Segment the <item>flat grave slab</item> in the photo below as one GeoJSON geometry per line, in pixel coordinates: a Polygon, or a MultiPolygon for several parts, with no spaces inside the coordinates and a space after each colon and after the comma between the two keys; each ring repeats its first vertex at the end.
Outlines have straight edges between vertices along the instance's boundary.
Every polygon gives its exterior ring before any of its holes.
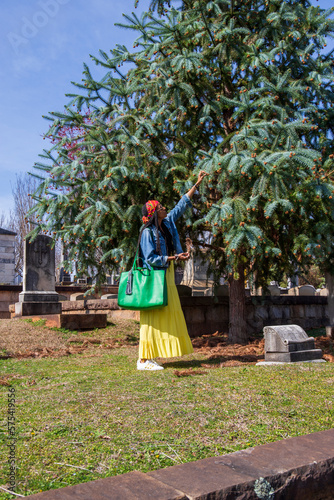
{"type": "Polygon", "coordinates": [[[46,320],[45,326],[51,328],[63,328],[69,330],[79,330],[101,328],[105,328],[107,325],[107,313],[99,313],[97,314],[91,313],[89,314],[42,314],[29,316],[25,316],[25,320],[29,318],[35,321],[42,319],[46,320]]]}

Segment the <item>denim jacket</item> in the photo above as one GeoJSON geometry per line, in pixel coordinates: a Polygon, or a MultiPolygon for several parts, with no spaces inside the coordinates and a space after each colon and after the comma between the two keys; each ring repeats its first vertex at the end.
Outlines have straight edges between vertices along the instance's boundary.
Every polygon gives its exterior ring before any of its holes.
{"type": "MultiPolygon", "coordinates": [[[[156,229],[151,227],[149,228],[145,228],[142,234],[140,244],[140,256],[143,262],[143,267],[152,268],[161,268],[168,269],[168,254],[165,239],[159,230],[160,246],[162,255],[159,255],[156,251],[156,229]]],[[[187,208],[192,206],[189,196],[185,194],[167,216],[164,220],[164,223],[170,232],[172,237],[175,253],[178,254],[183,252],[175,222],[180,217],[181,217],[187,208]]]]}

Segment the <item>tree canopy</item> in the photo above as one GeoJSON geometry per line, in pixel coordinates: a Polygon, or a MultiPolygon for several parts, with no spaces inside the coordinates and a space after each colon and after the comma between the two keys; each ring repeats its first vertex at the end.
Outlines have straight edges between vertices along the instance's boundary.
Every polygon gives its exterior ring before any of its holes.
{"type": "MultiPolygon", "coordinates": [[[[315,258],[325,260],[331,251],[334,213],[333,185],[334,89],[333,52],[326,53],[326,39],[334,35],[333,8],[326,11],[305,0],[208,0],[182,1],[177,9],[162,0],[152,1],[150,12],[125,14],[123,28],[133,30],[139,35],[133,49],[118,45],[108,53],[100,50],[99,57],[91,56],[95,63],[106,68],[105,76],[99,81],[95,80],[90,69],[85,64],[82,83],[74,83],[77,93],[68,94],[69,101],[64,112],[50,113],[51,126],[46,135],[53,143],[34,167],[40,171],[41,185],[34,195],[39,222],[33,236],[44,230],[63,240],[69,251],[69,262],[78,261],[78,274],[93,268],[98,283],[104,281],[106,273],[120,266],[124,268],[131,262],[141,223],[141,206],[152,196],[170,208],[192,185],[196,174],[202,169],[209,174],[194,202],[194,209],[180,229],[182,237],[190,236],[196,246],[206,247],[216,278],[223,274],[229,274],[231,289],[243,290],[245,278],[254,279],[258,285],[312,263],[315,258]]],[[[245,340],[242,323],[232,320],[231,337],[245,340]]]]}

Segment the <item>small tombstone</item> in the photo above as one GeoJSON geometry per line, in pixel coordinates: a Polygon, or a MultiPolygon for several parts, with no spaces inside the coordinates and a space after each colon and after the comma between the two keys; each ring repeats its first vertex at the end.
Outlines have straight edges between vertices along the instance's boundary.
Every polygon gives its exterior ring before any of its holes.
{"type": "Polygon", "coordinates": [[[192,295],[195,296],[204,296],[207,289],[206,287],[196,287],[198,288],[193,288],[192,291],[192,295]]]}
{"type": "Polygon", "coordinates": [[[175,284],[177,285],[181,284],[181,283],[183,279],[184,270],[181,268],[177,268],[176,270],[175,268],[174,274],[175,284]]]}
{"type": "Polygon", "coordinates": [[[260,291],[259,295],[260,294],[264,296],[279,296],[280,294],[280,290],[278,286],[279,285],[269,285],[266,287],[260,287],[258,290],[260,291]]]}
{"type": "Polygon", "coordinates": [[[268,288],[269,291],[271,296],[280,296],[280,290],[279,286],[275,284],[276,285],[269,285],[268,288]]]}
{"type": "Polygon", "coordinates": [[[295,296],[299,295],[298,291],[298,287],[293,287],[289,289],[288,290],[288,295],[292,295],[295,296]]]}
{"type": "Polygon", "coordinates": [[[289,363],[293,362],[314,361],[318,361],[322,360],[322,353],[321,349],[315,349],[314,338],[308,336],[304,330],[299,325],[282,325],[278,326],[270,326],[264,327],[265,347],[265,362],[285,362],[289,363]]]}
{"type": "Polygon", "coordinates": [[[322,296],[328,296],[329,294],[329,292],[327,288],[323,288],[319,290],[319,295],[322,296]]]}
{"type": "Polygon", "coordinates": [[[29,239],[25,239],[24,256],[23,290],[19,295],[19,302],[15,304],[15,314],[24,316],[40,314],[61,314],[61,307],[58,294],[55,290],[55,250],[51,248],[52,238],[44,235],[39,235],[32,243],[29,239]]]}
{"type": "Polygon", "coordinates": [[[304,285],[299,287],[299,295],[302,296],[315,296],[315,288],[311,285],[304,285]]]}
{"type": "Polygon", "coordinates": [[[101,300],[105,300],[116,299],[118,298],[118,294],[108,293],[106,294],[105,294],[101,296],[101,300]]]}
{"type": "Polygon", "coordinates": [[[80,301],[85,299],[84,294],[80,292],[72,294],[70,296],[70,301],[80,301]]]}

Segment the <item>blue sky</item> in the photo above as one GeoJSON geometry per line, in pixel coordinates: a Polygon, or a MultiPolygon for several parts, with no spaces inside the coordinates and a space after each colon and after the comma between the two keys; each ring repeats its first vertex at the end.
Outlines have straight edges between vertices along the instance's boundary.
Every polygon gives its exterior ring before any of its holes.
{"type": "Polygon", "coordinates": [[[102,49],[107,52],[118,43],[122,43],[132,48],[135,35],[132,31],[115,27],[114,23],[123,21],[122,12],[129,13],[147,10],[150,0],[140,0],[138,8],[134,10],[134,0],[13,0],[9,2],[2,2],[0,22],[0,161],[0,214],[9,210],[13,206],[11,188],[15,183],[15,175],[29,171],[43,149],[49,147],[49,143],[41,138],[48,127],[48,122],[41,117],[51,111],[61,111],[68,100],[64,95],[75,90],[70,81],[80,82],[82,77],[83,62],[88,64],[95,76],[100,77],[104,73],[90,59],[89,54],[98,55],[98,50],[102,49]]]}
{"type": "MultiPolygon", "coordinates": [[[[12,0],[8,2],[2,2],[0,22],[0,166],[0,213],[8,214],[8,210],[13,207],[11,188],[15,183],[15,175],[29,171],[44,148],[48,147],[48,143],[42,139],[42,134],[48,129],[48,122],[41,117],[51,111],[62,110],[67,101],[65,94],[74,91],[71,81],[79,82],[82,77],[83,62],[87,63],[96,77],[100,77],[104,72],[91,62],[89,54],[98,55],[99,48],[107,52],[118,43],[125,44],[131,49],[135,35],[132,31],[115,27],[114,23],[123,21],[122,13],[140,12],[149,8],[150,0],[140,0],[138,8],[134,10],[134,0],[12,0]]],[[[333,4],[333,0],[319,0],[316,4],[324,8],[330,8],[333,4]]]]}

